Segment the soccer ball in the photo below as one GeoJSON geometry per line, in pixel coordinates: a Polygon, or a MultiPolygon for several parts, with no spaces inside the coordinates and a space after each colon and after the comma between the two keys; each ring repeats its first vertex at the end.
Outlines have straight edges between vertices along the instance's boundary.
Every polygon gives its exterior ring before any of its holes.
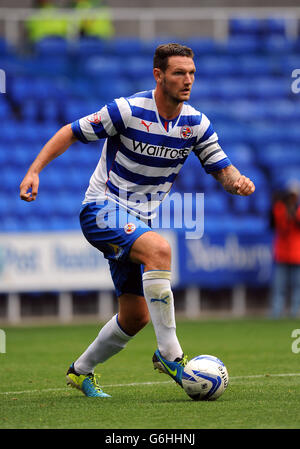
{"type": "Polygon", "coordinates": [[[185,367],[182,376],[182,384],[185,391],[193,400],[215,400],[221,396],[227,387],[228,385],[229,378],[227,370],[223,362],[215,356],[209,355],[200,355],[190,360],[185,367]]]}

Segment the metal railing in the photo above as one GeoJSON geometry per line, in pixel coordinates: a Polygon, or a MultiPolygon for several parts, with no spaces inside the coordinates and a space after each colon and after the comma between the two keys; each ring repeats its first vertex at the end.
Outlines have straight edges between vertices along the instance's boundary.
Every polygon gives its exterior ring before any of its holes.
{"type": "MultiPolygon", "coordinates": [[[[210,8],[201,7],[197,8],[160,8],[113,8],[109,10],[112,20],[116,25],[122,22],[126,24],[130,27],[130,23],[135,22],[137,23],[138,36],[142,39],[153,39],[159,35],[159,29],[158,24],[162,21],[167,21],[180,22],[182,31],[182,26],[186,27],[186,34],[189,35],[189,29],[188,24],[194,21],[199,21],[199,28],[202,21],[212,21],[212,25],[211,34],[213,38],[220,40],[225,39],[228,35],[228,25],[229,19],[234,17],[247,18],[256,18],[261,19],[273,17],[284,19],[286,24],[286,35],[292,37],[298,36],[299,31],[300,7],[260,7],[242,8],[238,7],[210,8]]],[[[31,8],[0,8],[0,21],[4,22],[4,37],[10,42],[17,45],[21,40],[20,24],[24,23],[27,19],[35,14],[39,10],[31,8]]],[[[76,28],[73,21],[77,19],[91,19],[95,17],[95,14],[101,14],[101,9],[85,9],[79,10],[59,8],[59,16],[64,16],[73,22],[68,36],[71,39],[76,39],[78,35],[76,28]]]]}

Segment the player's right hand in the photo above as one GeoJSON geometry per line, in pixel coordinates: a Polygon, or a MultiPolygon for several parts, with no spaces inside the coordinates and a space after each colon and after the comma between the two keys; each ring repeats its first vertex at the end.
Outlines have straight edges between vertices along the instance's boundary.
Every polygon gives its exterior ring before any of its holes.
{"type": "Polygon", "coordinates": [[[30,202],[35,200],[37,196],[39,183],[39,177],[37,173],[34,173],[28,172],[20,185],[20,198],[25,201],[30,202]]]}

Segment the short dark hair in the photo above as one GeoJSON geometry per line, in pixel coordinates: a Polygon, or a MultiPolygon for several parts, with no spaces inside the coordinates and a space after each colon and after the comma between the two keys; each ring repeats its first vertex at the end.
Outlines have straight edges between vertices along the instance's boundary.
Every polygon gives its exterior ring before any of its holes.
{"type": "Polygon", "coordinates": [[[177,43],[170,43],[166,44],[162,44],[157,47],[154,55],[153,64],[153,68],[158,68],[165,72],[167,68],[168,64],[168,58],[172,56],[183,56],[193,58],[194,56],[193,50],[190,48],[177,43]]]}

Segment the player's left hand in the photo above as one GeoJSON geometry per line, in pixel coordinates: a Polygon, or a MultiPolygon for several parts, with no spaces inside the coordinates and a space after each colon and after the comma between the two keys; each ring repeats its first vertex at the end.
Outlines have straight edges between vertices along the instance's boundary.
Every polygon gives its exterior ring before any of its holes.
{"type": "Polygon", "coordinates": [[[243,196],[248,196],[252,194],[255,190],[255,186],[253,182],[247,177],[243,175],[241,175],[239,179],[234,183],[234,187],[236,190],[236,194],[243,196]]]}

